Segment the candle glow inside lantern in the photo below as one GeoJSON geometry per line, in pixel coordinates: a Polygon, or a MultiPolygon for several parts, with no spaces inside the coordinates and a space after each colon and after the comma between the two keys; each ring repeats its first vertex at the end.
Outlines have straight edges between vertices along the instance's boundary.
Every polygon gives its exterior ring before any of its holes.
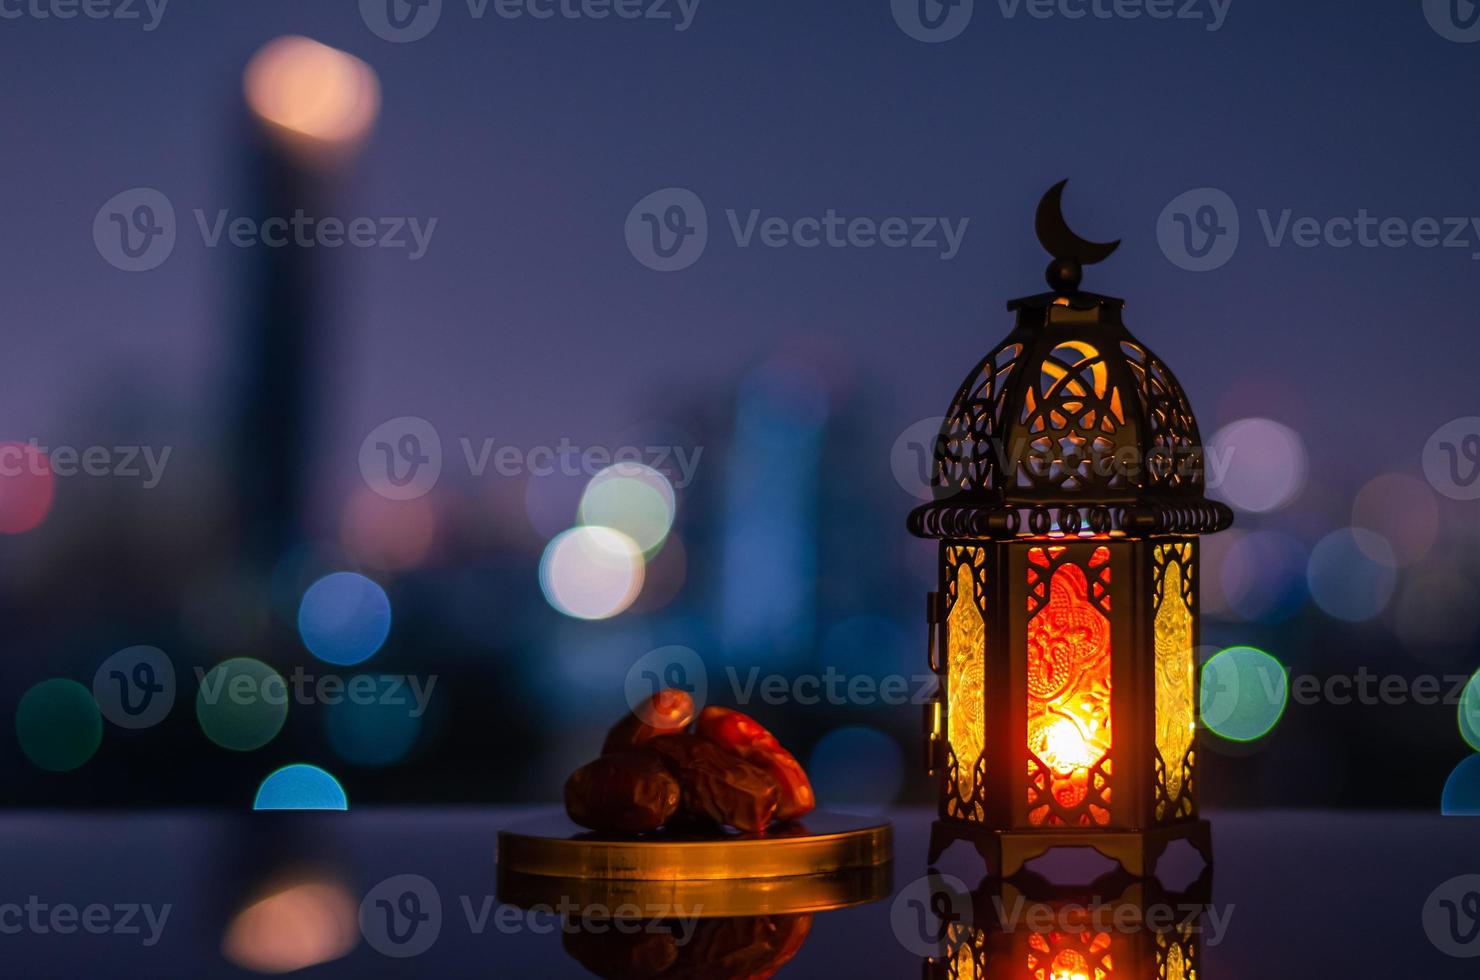
{"type": "Polygon", "coordinates": [[[1118,245],[1086,242],[1069,231],[1059,210],[1060,183],[1039,203],[1038,237],[1055,257],[1048,274],[1051,292],[1011,301],[1016,328],[973,369],[956,394],[934,448],[934,499],[910,513],[911,533],[939,540],[939,587],[929,598],[930,661],[940,687],[927,709],[927,764],[940,781],[939,815],[931,840],[931,861],[956,839],[973,842],[993,874],[1012,875],[1028,860],[1055,846],[1092,846],[1136,875],[1149,874],[1167,843],[1185,837],[1211,861],[1208,826],[1196,816],[1198,536],[1228,527],[1232,511],[1203,495],[1202,446],[1189,402],[1170,370],[1121,323],[1123,301],[1078,290],[1082,265],[1100,261],[1118,245]]]}

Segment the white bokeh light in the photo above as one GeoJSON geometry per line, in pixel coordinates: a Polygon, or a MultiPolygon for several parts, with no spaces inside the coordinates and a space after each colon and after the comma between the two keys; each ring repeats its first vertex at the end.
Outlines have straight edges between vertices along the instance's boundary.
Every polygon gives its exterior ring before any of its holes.
{"type": "Polygon", "coordinates": [[[642,550],[630,537],[615,529],[599,526],[581,526],[565,531],[553,539],[546,548],[540,564],[540,583],[546,598],[555,609],[569,616],[582,619],[604,619],[617,615],[629,607],[639,594],[644,580],[645,565],[642,550]]]}
{"type": "Polygon", "coordinates": [[[1209,442],[1207,466],[1209,494],[1242,511],[1254,513],[1270,512],[1286,506],[1298,495],[1305,485],[1308,465],[1306,449],[1300,436],[1287,426],[1267,418],[1247,418],[1230,423],[1217,431],[1209,442]]]}

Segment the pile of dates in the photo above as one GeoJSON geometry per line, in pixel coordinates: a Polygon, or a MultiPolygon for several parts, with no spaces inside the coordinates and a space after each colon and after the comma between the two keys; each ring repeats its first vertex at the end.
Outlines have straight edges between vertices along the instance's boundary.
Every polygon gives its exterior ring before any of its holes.
{"type": "Polygon", "coordinates": [[[565,805],[571,820],[585,828],[610,833],[639,834],[664,828],[730,826],[744,832],[761,834],[774,821],[794,821],[815,808],[815,798],[808,778],[796,759],[760,724],[741,712],[710,705],[695,717],[695,705],[689,693],[675,689],[660,690],[609,731],[601,757],[575,771],[565,785],[565,805]]]}

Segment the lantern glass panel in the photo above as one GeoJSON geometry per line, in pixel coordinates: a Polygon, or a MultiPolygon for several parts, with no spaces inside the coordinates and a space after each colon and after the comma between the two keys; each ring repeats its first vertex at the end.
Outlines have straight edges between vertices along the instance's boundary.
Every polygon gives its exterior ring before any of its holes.
{"type": "Polygon", "coordinates": [[[1034,826],[1104,826],[1110,822],[1112,663],[1110,612],[1110,548],[1103,546],[1094,549],[1084,567],[1073,560],[1066,546],[1034,546],[1028,553],[1027,732],[1028,762],[1028,822],[1034,826]]]}
{"type": "Polygon", "coordinates": [[[1190,558],[1190,544],[1158,546],[1158,564],[1162,565],[1161,599],[1155,620],[1155,671],[1156,745],[1166,769],[1166,800],[1159,802],[1157,819],[1165,819],[1170,801],[1179,800],[1183,786],[1182,761],[1192,747],[1195,730],[1194,702],[1193,622],[1189,596],[1183,586],[1190,587],[1190,575],[1184,576],[1184,565],[1190,558]]]}
{"type": "Polygon", "coordinates": [[[976,784],[981,775],[985,742],[985,710],[984,687],[986,647],[986,627],[978,593],[976,568],[985,558],[981,549],[958,549],[953,602],[947,621],[948,672],[946,689],[948,693],[947,736],[955,761],[955,789],[951,817],[985,820],[985,810],[979,799],[980,788],[976,784]]]}

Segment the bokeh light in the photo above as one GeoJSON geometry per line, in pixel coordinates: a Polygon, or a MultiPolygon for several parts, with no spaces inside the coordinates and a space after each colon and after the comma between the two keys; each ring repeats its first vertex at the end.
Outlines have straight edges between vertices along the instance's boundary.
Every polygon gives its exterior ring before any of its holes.
{"type": "Polygon", "coordinates": [[[540,582],[547,601],[565,615],[583,619],[602,619],[617,615],[630,606],[641,590],[644,581],[645,565],[641,549],[630,537],[609,527],[582,526],[565,531],[550,542],[543,555],[540,566],[540,582]]]}
{"type": "Polygon", "coordinates": [[[349,953],[358,942],[358,903],[343,884],[330,878],[299,881],[285,885],[240,910],[230,922],[222,941],[222,955],[237,967],[255,972],[273,974],[292,972],[337,959],[349,953]]]}
{"type": "Polygon", "coordinates": [[[541,539],[549,540],[577,522],[580,502],[586,485],[581,479],[557,471],[548,475],[530,476],[524,485],[524,509],[529,525],[541,539]]]}
{"type": "Polygon", "coordinates": [[[1480,755],[1471,755],[1459,763],[1447,778],[1443,789],[1441,801],[1441,811],[1444,816],[1480,816],[1480,755]]]}
{"type": "Polygon", "coordinates": [[[581,498],[578,509],[579,521],[588,525],[609,527],[628,535],[646,554],[651,554],[662,545],[673,524],[676,504],[674,491],[666,476],[649,466],[634,462],[621,462],[600,471],[591,480],[581,498]]]}
{"type": "Polygon", "coordinates": [[[1333,617],[1352,622],[1366,621],[1381,613],[1391,598],[1397,582],[1396,564],[1392,548],[1381,536],[1362,528],[1344,528],[1328,534],[1312,549],[1308,567],[1308,581],[1312,598],[1321,609],[1333,617]]]}
{"type": "Polygon", "coordinates": [[[1234,742],[1249,742],[1262,738],[1275,728],[1283,713],[1288,699],[1288,678],[1284,667],[1271,655],[1254,647],[1238,646],[1219,651],[1202,666],[1200,712],[1202,723],[1216,735],[1234,742]]]}
{"type": "Polygon", "coordinates": [[[325,721],[329,741],[335,752],[348,761],[360,766],[375,767],[391,765],[404,759],[416,742],[422,727],[422,719],[412,691],[404,688],[399,693],[400,704],[379,696],[383,683],[374,675],[361,675],[346,680],[346,690],[355,690],[357,685],[369,684],[378,695],[368,700],[346,698],[326,706],[325,721]]]}
{"type": "Polygon", "coordinates": [[[313,583],[304,594],[299,608],[298,627],[305,646],[318,658],[330,663],[343,666],[361,663],[378,651],[388,636],[391,625],[391,607],[384,590],[376,583],[362,575],[350,572],[337,572],[326,576],[313,583]]]}
{"type": "Polygon", "coordinates": [[[17,737],[23,752],[33,764],[48,771],[63,772],[78,768],[88,761],[100,747],[103,729],[101,714],[91,692],[81,684],[71,680],[55,678],[40,682],[25,692],[18,704],[15,722],[17,737]]]}
{"type": "Polygon", "coordinates": [[[0,443],[0,533],[17,534],[32,530],[43,522],[51,510],[55,495],[55,478],[46,454],[34,445],[16,442],[0,443]]]}
{"type": "Polygon", "coordinates": [[[196,714],[203,733],[215,744],[234,751],[252,751],[270,742],[282,729],[288,713],[288,690],[286,682],[271,666],[251,658],[232,658],[217,665],[202,678],[196,701],[196,714]]]}
{"type": "Polygon", "coordinates": [[[1221,560],[1210,571],[1210,582],[1204,583],[1226,616],[1250,622],[1277,624],[1288,620],[1301,610],[1308,593],[1306,579],[1308,556],[1304,545],[1296,538],[1277,531],[1257,531],[1236,536],[1223,552],[1221,560]]]}
{"type": "Polygon", "coordinates": [[[678,596],[687,580],[688,564],[687,551],[681,536],[671,532],[659,552],[645,562],[644,581],[640,595],[632,607],[635,612],[651,612],[664,608],[678,596]]]}
{"type": "Polygon", "coordinates": [[[248,61],[243,80],[247,104],[258,117],[291,135],[324,144],[353,144],[365,137],[378,114],[380,99],[379,83],[373,70],[358,58],[305,37],[285,35],[266,44],[248,61]]]}
{"type": "Polygon", "coordinates": [[[1306,482],[1308,466],[1306,449],[1300,436],[1287,426],[1267,418],[1247,418],[1230,423],[1217,431],[1209,442],[1207,468],[1209,494],[1240,510],[1263,514],[1284,507],[1300,493],[1306,482]]]}
{"type": "Polygon", "coordinates": [[[322,768],[307,764],[291,764],[271,773],[259,787],[253,806],[253,810],[348,810],[348,801],[343,788],[335,778],[322,768]]]}
{"type": "MultiPolygon", "coordinates": [[[[1429,552],[1437,539],[1440,525],[1440,514],[1436,495],[1426,482],[1411,475],[1392,473],[1379,476],[1368,482],[1358,493],[1352,506],[1352,525],[1372,532],[1389,545],[1393,559],[1400,566],[1409,566],[1423,559],[1429,552]]],[[[1381,560],[1383,556],[1379,548],[1377,553],[1368,552],[1369,559],[1381,560]]],[[[1365,551],[1366,538],[1357,540],[1365,551]]]]}
{"type": "Polygon", "coordinates": [[[1415,569],[1406,574],[1394,605],[1394,628],[1406,648],[1418,658],[1429,662],[1450,663],[1472,655],[1476,639],[1480,634],[1480,603],[1476,602],[1476,585],[1458,568],[1435,567],[1426,562],[1421,571],[1415,569]]]}
{"type": "Polygon", "coordinates": [[[888,676],[912,674],[910,658],[915,652],[914,638],[899,623],[878,615],[866,614],[848,618],[834,624],[824,632],[821,647],[821,663],[824,668],[833,668],[844,675],[869,677],[876,681],[888,676]]]}
{"type": "Polygon", "coordinates": [[[1468,682],[1462,692],[1457,709],[1459,730],[1464,741],[1476,752],[1480,752],[1480,672],[1477,672],[1468,682]]]}
{"type": "Polygon", "coordinates": [[[353,495],[347,505],[341,523],[340,540],[346,555],[355,563],[384,571],[399,571],[417,567],[425,561],[431,549],[437,529],[437,512],[431,498],[426,496],[405,500],[391,500],[366,488],[353,495]]]}
{"type": "Polygon", "coordinates": [[[806,767],[819,802],[829,810],[875,812],[889,806],[897,796],[904,781],[904,761],[900,746],[894,738],[875,728],[864,726],[846,726],[826,733],[812,750],[806,767]]]}

